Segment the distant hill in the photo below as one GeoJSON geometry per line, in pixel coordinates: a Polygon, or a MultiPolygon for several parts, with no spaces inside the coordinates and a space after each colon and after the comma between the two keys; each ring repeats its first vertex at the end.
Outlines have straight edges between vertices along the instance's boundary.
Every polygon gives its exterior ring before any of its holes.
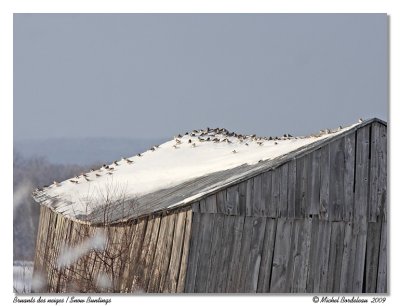
{"type": "Polygon", "coordinates": [[[132,156],[140,152],[148,150],[151,146],[165,142],[168,138],[142,139],[112,138],[84,138],[80,139],[70,138],[62,138],[58,139],[31,140],[18,140],[14,141],[14,150],[18,152],[23,156],[27,158],[38,156],[45,157],[50,163],[65,164],[88,165],[98,163],[109,163],[124,156],[125,157],[132,156]]]}

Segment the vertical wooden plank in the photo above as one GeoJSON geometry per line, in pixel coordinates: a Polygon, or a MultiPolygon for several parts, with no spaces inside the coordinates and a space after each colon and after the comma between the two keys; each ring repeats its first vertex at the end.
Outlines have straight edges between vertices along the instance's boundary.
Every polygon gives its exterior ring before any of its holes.
{"type": "Polygon", "coordinates": [[[305,293],[307,289],[307,281],[309,266],[309,261],[311,245],[311,240],[312,218],[306,218],[302,220],[296,220],[296,226],[300,227],[298,231],[299,235],[296,242],[296,248],[293,253],[294,257],[293,264],[293,278],[291,292],[298,293],[305,293]]]}
{"type": "Polygon", "coordinates": [[[225,201],[226,203],[226,198],[227,194],[226,193],[226,189],[220,190],[222,191],[217,192],[216,197],[217,213],[226,214],[227,214],[226,210],[226,206],[225,201]]]}
{"type": "Polygon", "coordinates": [[[387,223],[382,221],[381,236],[380,246],[379,257],[379,261],[378,272],[377,285],[376,292],[379,293],[387,293],[387,223]]]}
{"type": "Polygon", "coordinates": [[[296,175],[297,177],[296,170],[296,159],[294,159],[289,162],[288,163],[288,218],[294,219],[296,214],[296,175]]]}
{"type": "MultiPolygon", "coordinates": [[[[198,259],[199,258],[200,236],[201,220],[200,218],[201,214],[193,212],[192,219],[192,225],[190,243],[188,259],[185,284],[185,292],[190,293],[194,292],[196,276],[198,259]]],[[[218,200],[218,195],[217,198],[218,200]]]]}
{"type": "Polygon", "coordinates": [[[249,260],[249,264],[247,269],[246,274],[244,285],[244,292],[249,293],[257,293],[257,288],[260,268],[261,258],[262,251],[266,224],[266,218],[260,217],[255,217],[253,220],[253,226],[251,240],[250,245],[249,260]]]}
{"type": "Polygon", "coordinates": [[[195,212],[200,212],[200,202],[194,202],[191,206],[192,211],[195,212]]]}
{"type": "Polygon", "coordinates": [[[286,218],[288,214],[288,163],[285,163],[279,168],[281,180],[280,185],[280,195],[279,212],[278,217],[282,217],[286,218]]]}
{"type": "Polygon", "coordinates": [[[330,169],[330,154],[329,145],[325,145],[325,146],[321,148],[321,154],[320,161],[321,159],[320,176],[320,180],[321,186],[320,193],[320,220],[328,220],[329,206],[329,187],[330,181],[329,183],[330,169]]]}
{"type": "Polygon", "coordinates": [[[366,261],[365,266],[366,270],[365,281],[363,292],[371,293],[375,293],[376,291],[379,257],[380,243],[381,229],[382,225],[380,216],[374,221],[378,222],[368,222],[368,228],[366,250],[366,261]]]}
{"type": "Polygon", "coordinates": [[[223,231],[225,215],[221,214],[215,215],[213,228],[212,232],[213,237],[211,246],[210,257],[210,266],[208,272],[207,281],[206,292],[215,292],[216,288],[217,280],[218,276],[217,274],[218,268],[222,261],[222,257],[221,255],[222,251],[223,239],[224,239],[223,235],[223,231]]]}
{"type": "Polygon", "coordinates": [[[328,219],[332,221],[342,221],[344,213],[344,171],[345,167],[344,144],[344,138],[339,138],[329,144],[329,151],[330,149],[329,158],[330,169],[329,186],[329,206],[328,219]]]}
{"type": "Polygon", "coordinates": [[[277,220],[278,219],[266,218],[266,224],[265,228],[264,241],[262,246],[262,250],[260,266],[259,278],[257,286],[257,293],[265,293],[270,292],[270,280],[272,271],[273,253],[274,255],[277,220]]]}
{"type": "Polygon", "coordinates": [[[319,150],[314,151],[309,154],[308,166],[307,166],[309,177],[307,180],[307,192],[310,203],[309,215],[319,215],[320,191],[320,148],[319,150]]]}
{"type": "Polygon", "coordinates": [[[126,263],[126,267],[124,269],[120,290],[123,292],[130,292],[135,278],[137,275],[137,268],[139,261],[140,255],[140,251],[144,242],[147,237],[146,243],[148,243],[149,236],[148,234],[146,238],[146,230],[148,222],[146,218],[138,223],[142,225],[142,231],[138,231],[138,224],[134,224],[130,225],[130,231],[131,236],[129,240],[131,240],[126,244],[129,246],[128,255],[128,259],[126,263]],[[138,246],[138,239],[140,242],[140,246],[138,246]]]}
{"type": "Polygon", "coordinates": [[[246,183],[246,216],[252,216],[253,214],[253,204],[254,200],[253,185],[253,179],[248,179],[246,183]]]}
{"type": "Polygon", "coordinates": [[[187,268],[189,255],[189,250],[191,237],[192,221],[192,216],[193,214],[191,210],[187,210],[186,212],[186,216],[184,234],[184,238],[182,254],[178,282],[176,292],[179,293],[183,293],[185,290],[185,285],[187,268]]]}
{"type": "Polygon", "coordinates": [[[218,293],[229,292],[233,292],[232,287],[233,286],[229,284],[234,284],[238,276],[234,263],[239,261],[241,237],[243,230],[243,225],[245,216],[226,216],[224,222],[224,226],[223,235],[224,239],[222,252],[223,256],[222,264],[218,271],[217,289],[216,292],[218,293]]]}
{"type": "Polygon", "coordinates": [[[261,175],[257,175],[259,176],[254,177],[253,186],[254,199],[253,212],[253,216],[261,216],[262,204],[261,192],[262,186],[262,180],[261,175]]]}
{"type": "Polygon", "coordinates": [[[332,226],[331,233],[329,253],[328,276],[327,288],[326,292],[335,293],[340,292],[340,274],[342,266],[342,262],[344,245],[345,226],[345,222],[332,222],[331,225],[332,226]]]}
{"type": "Polygon", "coordinates": [[[245,292],[246,284],[246,276],[248,269],[249,271],[250,260],[249,256],[251,244],[251,240],[253,228],[253,223],[256,217],[250,216],[246,216],[244,220],[244,226],[242,235],[240,253],[238,266],[231,268],[237,271],[234,271],[239,274],[238,281],[235,285],[233,292],[237,292],[241,293],[245,292]]]}
{"type": "Polygon", "coordinates": [[[355,256],[356,260],[355,260],[353,280],[353,292],[362,292],[362,288],[364,275],[365,251],[366,245],[367,223],[368,190],[369,184],[368,185],[369,171],[369,136],[370,126],[366,126],[357,130],[356,169],[355,196],[354,211],[354,229],[357,236],[357,244],[355,256]]]}
{"type": "Polygon", "coordinates": [[[227,199],[225,204],[226,206],[225,210],[228,215],[238,215],[239,213],[239,187],[238,185],[234,185],[232,186],[227,188],[227,199]]]}
{"type": "Polygon", "coordinates": [[[297,159],[296,160],[296,184],[295,207],[295,218],[304,218],[305,214],[309,214],[310,209],[308,203],[306,203],[307,181],[306,183],[307,176],[306,159],[306,155],[297,159]]]}
{"type": "Polygon", "coordinates": [[[315,275],[314,292],[321,292],[319,293],[327,292],[328,267],[329,257],[330,242],[331,232],[331,222],[322,220],[320,222],[319,229],[317,247],[317,257],[318,267],[319,273],[315,275]]]}
{"type": "Polygon", "coordinates": [[[143,270],[139,275],[138,280],[132,284],[132,291],[143,291],[147,292],[148,287],[154,262],[155,255],[156,251],[158,237],[161,221],[161,216],[156,216],[153,220],[153,226],[147,230],[151,231],[150,242],[147,251],[143,249],[140,258],[140,262],[144,262],[143,266],[143,270]]]}
{"type": "Polygon", "coordinates": [[[378,167],[379,171],[378,182],[378,205],[377,209],[379,214],[383,214],[386,223],[387,217],[387,133],[387,129],[385,125],[380,125],[379,149],[378,167]]]}
{"type": "Polygon", "coordinates": [[[169,231],[169,219],[167,215],[163,215],[161,219],[160,227],[157,241],[156,245],[156,249],[153,262],[150,280],[148,285],[147,292],[154,293],[159,292],[159,288],[162,270],[164,259],[164,253],[166,249],[166,244],[165,246],[167,236],[169,231]]]}
{"type": "Polygon", "coordinates": [[[171,252],[165,283],[161,291],[164,292],[175,293],[177,288],[180,268],[182,257],[181,259],[184,237],[185,229],[186,211],[180,211],[176,213],[176,219],[171,252]]]}
{"type": "Polygon", "coordinates": [[[273,210],[272,201],[272,171],[268,171],[268,172],[263,173],[262,180],[263,190],[265,194],[265,215],[268,217],[274,217],[275,215],[273,210]]]}
{"type": "Polygon", "coordinates": [[[345,157],[344,155],[345,160],[344,161],[345,165],[344,174],[344,210],[343,221],[353,221],[354,199],[354,185],[355,167],[354,169],[355,163],[355,139],[356,133],[354,132],[344,137],[345,144],[344,151],[345,157]]]}
{"type": "Polygon", "coordinates": [[[278,169],[274,169],[271,173],[272,185],[272,190],[271,194],[272,194],[270,215],[267,215],[271,217],[276,217],[277,215],[278,208],[280,203],[280,183],[281,181],[279,171],[278,169]]]}
{"type": "Polygon", "coordinates": [[[246,215],[246,200],[247,182],[245,181],[240,183],[239,184],[239,210],[238,214],[244,216],[246,215]]]}
{"type": "Polygon", "coordinates": [[[345,225],[344,243],[343,250],[342,264],[340,276],[340,287],[339,291],[342,293],[352,293],[353,278],[354,264],[355,258],[356,240],[353,233],[353,223],[348,221],[345,225]]]}
{"type": "Polygon", "coordinates": [[[200,213],[208,213],[208,209],[206,204],[206,200],[205,199],[201,199],[199,202],[200,213]]]}
{"type": "Polygon", "coordinates": [[[269,196],[267,193],[268,190],[267,189],[266,172],[265,172],[260,175],[261,183],[261,192],[260,211],[260,216],[262,216],[266,217],[267,215],[267,202],[269,198],[269,196]]]}
{"type": "Polygon", "coordinates": [[[207,212],[210,213],[216,213],[218,212],[217,205],[217,198],[216,194],[212,194],[205,198],[206,202],[207,212]]]}
{"type": "Polygon", "coordinates": [[[287,278],[287,267],[290,254],[291,238],[293,219],[278,219],[278,222],[276,232],[276,238],[271,279],[270,288],[270,293],[284,293],[286,289],[287,282],[289,281],[287,278]]]}
{"type": "Polygon", "coordinates": [[[370,150],[370,160],[369,189],[368,214],[368,222],[376,222],[378,214],[378,184],[379,170],[380,138],[380,134],[379,123],[375,122],[371,124],[371,134],[370,139],[371,137],[370,150]]]}
{"type": "Polygon", "coordinates": [[[196,280],[195,285],[194,292],[199,293],[205,293],[207,289],[207,278],[209,270],[210,262],[211,245],[213,237],[212,233],[213,227],[213,223],[215,218],[215,214],[210,214],[206,213],[201,215],[201,226],[199,234],[200,235],[199,256],[197,265],[196,280]]]}
{"type": "Polygon", "coordinates": [[[318,216],[313,215],[311,222],[311,231],[310,248],[308,262],[307,280],[306,291],[309,293],[315,293],[315,287],[319,287],[319,283],[317,283],[317,276],[320,272],[319,270],[318,251],[318,247],[319,247],[318,243],[319,229],[320,221],[318,216]]]}

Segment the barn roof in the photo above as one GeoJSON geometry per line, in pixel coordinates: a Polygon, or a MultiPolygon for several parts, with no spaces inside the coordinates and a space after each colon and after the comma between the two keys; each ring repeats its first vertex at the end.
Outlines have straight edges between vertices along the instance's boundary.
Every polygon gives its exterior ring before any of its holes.
{"type": "Polygon", "coordinates": [[[65,216],[76,221],[93,225],[118,223],[150,214],[186,205],[216,191],[278,166],[286,161],[317,148],[334,139],[350,133],[357,129],[375,121],[385,125],[387,123],[374,118],[344,128],[340,127],[332,130],[327,129],[306,137],[295,137],[288,135],[281,137],[261,137],[254,135],[242,135],[230,132],[225,129],[213,129],[197,130],[174,138],[139,155],[122,159],[111,164],[45,188],[35,190],[33,196],[36,201],[65,216]]]}

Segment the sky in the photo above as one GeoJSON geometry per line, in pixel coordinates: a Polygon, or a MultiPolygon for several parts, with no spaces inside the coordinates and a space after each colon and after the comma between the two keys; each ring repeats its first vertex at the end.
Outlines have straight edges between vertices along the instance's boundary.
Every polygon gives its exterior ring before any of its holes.
{"type": "Polygon", "coordinates": [[[209,127],[222,127],[241,133],[265,136],[282,134],[307,135],[325,128],[332,128],[357,122],[358,118],[377,117],[386,121],[388,117],[388,18],[386,14],[14,14],[14,101],[13,108],[14,140],[29,139],[104,137],[113,138],[146,138],[169,137],[191,130],[209,127]]]}

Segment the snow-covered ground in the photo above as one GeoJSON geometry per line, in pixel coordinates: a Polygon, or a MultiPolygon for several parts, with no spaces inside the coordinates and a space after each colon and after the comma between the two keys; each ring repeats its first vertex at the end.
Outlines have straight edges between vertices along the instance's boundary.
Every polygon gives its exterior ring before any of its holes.
{"type": "Polygon", "coordinates": [[[123,198],[128,199],[159,190],[176,186],[182,183],[208,174],[234,168],[246,164],[255,164],[261,161],[275,158],[320,140],[333,137],[348,130],[358,124],[343,128],[338,128],[334,130],[324,130],[308,137],[295,137],[288,135],[280,137],[261,137],[254,135],[242,135],[230,132],[224,129],[213,129],[197,130],[184,134],[176,136],[172,139],[141,154],[116,161],[110,165],[105,165],[99,169],[94,169],[88,173],[83,173],[71,179],[51,185],[46,188],[37,191],[35,196],[37,200],[61,213],[72,218],[77,215],[86,215],[92,212],[96,207],[113,201],[123,198]],[[57,199],[57,206],[53,205],[52,199],[57,199]]]}
{"type": "Polygon", "coordinates": [[[14,261],[13,266],[13,291],[17,293],[30,293],[31,291],[32,278],[33,268],[33,262],[29,261],[14,261]]]}

